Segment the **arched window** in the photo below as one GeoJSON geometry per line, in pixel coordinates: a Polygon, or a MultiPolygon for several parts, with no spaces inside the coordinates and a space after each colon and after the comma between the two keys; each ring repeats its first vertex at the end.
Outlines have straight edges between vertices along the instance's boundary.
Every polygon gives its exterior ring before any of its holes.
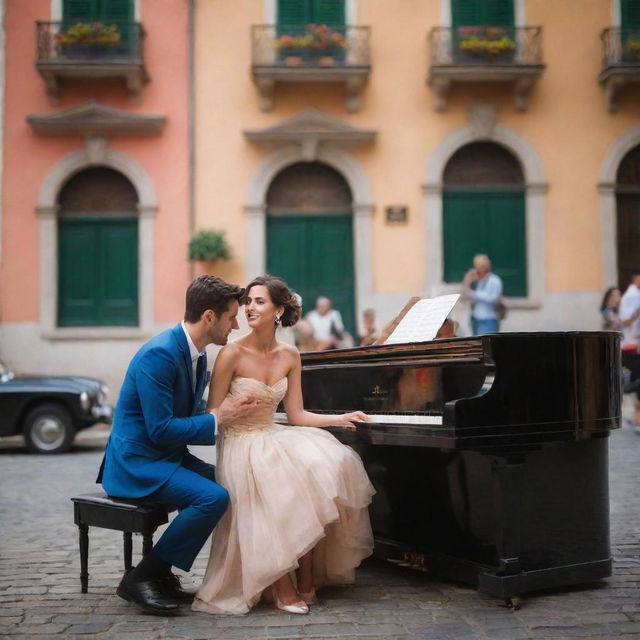
{"type": "Polygon", "coordinates": [[[300,162],[286,168],[274,178],[267,193],[267,272],[284,278],[295,291],[302,296],[304,313],[313,310],[317,296],[327,296],[332,299],[333,307],[341,312],[346,328],[354,335],[355,321],[352,196],[348,185],[340,173],[325,164],[314,162],[300,162]]]}
{"type": "Polygon", "coordinates": [[[118,172],[111,169],[101,167],[84,170],[67,181],[59,193],[60,212],[58,222],[58,297],[57,322],[59,327],[82,326],[138,326],[138,236],[137,193],[128,179],[118,172]]]}
{"type": "Polygon", "coordinates": [[[622,287],[626,287],[630,280],[630,275],[633,270],[640,267],[640,146],[637,146],[626,154],[619,166],[616,179],[617,232],[618,284],[622,287]]]}
{"type": "Polygon", "coordinates": [[[478,253],[485,253],[491,257],[494,271],[503,279],[505,295],[523,297],[527,296],[525,208],[524,176],[520,164],[510,151],[495,143],[480,142],[467,145],[457,150],[447,163],[444,174],[443,215],[443,234],[444,278],[446,282],[460,282],[471,265],[473,256],[478,253]]]}

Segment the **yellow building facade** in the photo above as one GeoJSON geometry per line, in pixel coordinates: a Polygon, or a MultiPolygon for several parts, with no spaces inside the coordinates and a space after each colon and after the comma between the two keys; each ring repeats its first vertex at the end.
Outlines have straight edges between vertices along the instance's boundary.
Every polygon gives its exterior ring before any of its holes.
{"type": "MultiPolygon", "coordinates": [[[[599,303],[605,287],[625,283],[630,268],[640,265],[640,252],[633,237],[640,225],[634,194],[634,151],[640,144],[640,57],[636,57],[633,5],[625,0],[506,0],[501,3],[464,0],[196,0],[194,27],[194,195],[196,227],[225,230],[233,255],[216,273],[239,284],[269,270],[285,277],[302,293],[306,311],[313,306],[315,295],[331,295],[354,332],[364,309],[375,308],[380,327],[395,315],[412,295],[428,297],[460,290],[460,280],[474,253],[488,252],[504,281],[509,311],[503,330],[599,329],[599,303]],[[491,16],[491,3],[504,13],[491,16]]],[[[468,309],[460,303],[454,312],[466,334],[468,309]]]]}

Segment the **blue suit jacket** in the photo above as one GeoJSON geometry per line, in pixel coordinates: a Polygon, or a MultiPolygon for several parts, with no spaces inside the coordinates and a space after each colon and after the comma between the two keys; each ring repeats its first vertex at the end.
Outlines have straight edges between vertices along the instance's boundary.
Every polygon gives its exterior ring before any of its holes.
{"type": "Polygon", "coordinates": [[[97,482],[101,482],[108,495],[134,498],[147,496],[164,484],[181,464],[183,458],[188,452],[186,444],[211,445],[215,443],[216,420],[212,414],[204,413],[198,414],[206,381],[206,375],[198,379],[195,394],[192,385],[192,361],[183,327],[179,324],[148,341],[136,354],[129,365],[116,405],[111,433],[97,482]]]}

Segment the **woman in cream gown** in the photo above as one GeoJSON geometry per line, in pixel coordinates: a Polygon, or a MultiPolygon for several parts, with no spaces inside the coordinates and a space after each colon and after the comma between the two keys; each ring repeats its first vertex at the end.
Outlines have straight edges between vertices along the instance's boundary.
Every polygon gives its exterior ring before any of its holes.
{"type": "Polygon", "coordinates": [[[362,412],[328,416],[305,411],[302,402],[300,356],[296,349],[275,340],[276,326],[292,326],[300,316],[300,308],[294,295],[282,280],[271,276],[253,279],[247,288],[243,302],[251,333],[221,349],[216,361],[209,397],[210,407],[217,407],[227,394],[253,396],[261,401],[263,411],[258,418],[228,427],[217,439],[217,481],[228,490],[231,499],[228,511],[215,529],[206,574],[192,606],[194,610],[225,614],[245,614],[263,597],[272,597],[277,607],[292,613],[308,613],[308,605],[316,603],[315,589],[325,585],[348,584],[354,581],[355,567],[372,552],[373,540],[367,509],[374,491],[358,455],[320,427],[330,426],[354,427],[353,422],[368,419],[362,412]],[[274,412],[282,399],[292,428],[274,424],[274,412]]]}

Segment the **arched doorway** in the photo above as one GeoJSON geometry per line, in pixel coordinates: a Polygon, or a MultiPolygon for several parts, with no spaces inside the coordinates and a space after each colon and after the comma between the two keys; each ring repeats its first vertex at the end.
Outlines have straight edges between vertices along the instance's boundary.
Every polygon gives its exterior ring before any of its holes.
{"type": "Polygon", "coordinates": [[[83,170],[71,177],[63,186],[59,193],[58,240],[58,273],[57,326],[62,327],[129,326],[139,325],[138,283],[138,196],[131,182],[119,172],[105,167],[97,167],[83,170]]]}
{"type": "Polygon", "coordinates": [[[619,165],[616,177],[617,242],[617,274],[619,287],[625,288],[629,284],[631,271],[640,268],[640,146],[636,146],[626,154],[619,165]]]}
{"type": "Polygon", "coordinates": [[[347,330],[353,334],[355,330],[355,312],[352,195],[349,186],[340,173],[325,164],[317,162],[298,162],[282,170],[271,182],[266,196],[267,214],[267,272],[284,278],[295,291],[302,296],[304,313],[313,309],[317,297],[322,295],[330,297],[334,307],[341,312],[347,330]]]}
{"type": "Polygon", "coordinates": [[[492,259],[493,269],[503,279],[505,296],[527,297],[527,269],[524,177],[521,165],[515,156],[501,145],[491,142],[475,142],[459,148],[447,162],[444,172],[443,215],[443,242],[444,282],[459,283],[471,265],[472,257],[478,253],[486,253],[492,259]]]}

